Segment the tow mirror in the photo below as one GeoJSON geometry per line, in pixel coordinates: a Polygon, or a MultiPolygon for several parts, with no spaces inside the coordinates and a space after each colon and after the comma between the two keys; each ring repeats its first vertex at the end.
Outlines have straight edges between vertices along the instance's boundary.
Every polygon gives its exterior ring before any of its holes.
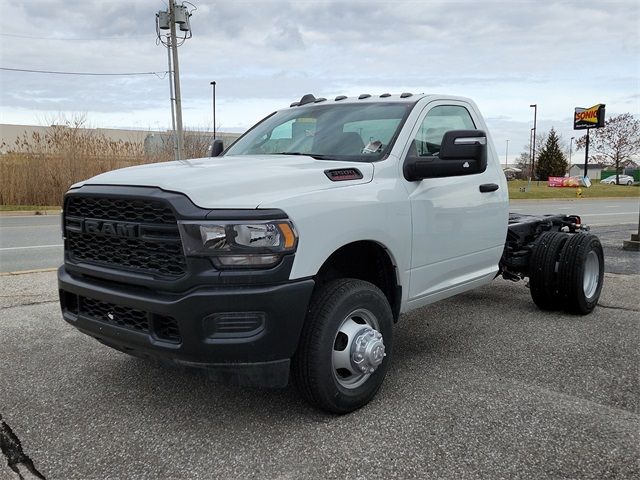
{"type": "Polygon", "coordinates": [[[218,139],[217,139],[213,141],[211,148],[210,157],[216,157],[220,155],[224,149],[223,141],[218,139]]]}
{"type": "Polygon", "coordinates": [[[479,130],[455,130],[444,133],[439,153],[428,156],[420,156],[408,155],[404,163],[404,177],[411,182],[427,178],[457,176],[483,173],[487,168],[487,141],[486,132],[479,130]]]}

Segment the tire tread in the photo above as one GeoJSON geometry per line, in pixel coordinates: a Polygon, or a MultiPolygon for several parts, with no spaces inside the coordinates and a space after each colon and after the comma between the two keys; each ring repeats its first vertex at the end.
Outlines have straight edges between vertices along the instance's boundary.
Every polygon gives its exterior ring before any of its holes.
{"type": "MultiPolygon", "coordinates": [[[[298,390],[304,399],[311,404],[324,410],[335,413],[347,413],[355,408],[339,408],[335,404],[328,402],[319,394],[323,389],[322,379],[317,376],[317,372],[314,368],[314,360],[321,358],[323,345],[317,340],[325,329],[331,328],[332,317],[328,313],[337,308],[339,304],[345,298],[365,291],[369,292],[373,291],[382,298],[384,298],[388,309],[385,313],[388,317],[391,325],[393,319],[390,307],[382,291],[372,284],[362,280],[350,278],[344,278],[331,281],[320,287],[314,294],[311,300],[297,350],[292,363],[292,379],[298,390]]],[[[369,393],[367,401],[374,396],[379,386],[369,393]]]]}

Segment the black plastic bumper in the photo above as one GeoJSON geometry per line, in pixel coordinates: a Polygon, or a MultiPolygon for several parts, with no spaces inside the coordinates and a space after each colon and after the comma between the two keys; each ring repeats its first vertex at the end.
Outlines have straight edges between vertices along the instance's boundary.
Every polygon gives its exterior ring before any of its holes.
{"type": "Polygon", "coordinates": [[[247,286],[205,286],[182,293],[161,293],[145,288],[124,285],[70,274],[63,265],[58,272],[59,288],[64,319],[81,331],[114,348],[134,355],[172,361],[183,365],[207,368],[212,376],[229,382],[247,385],[279,387],[287,385],[290,361],[296,349],[314,285],[312,279],[273,285],[247,286]]]}

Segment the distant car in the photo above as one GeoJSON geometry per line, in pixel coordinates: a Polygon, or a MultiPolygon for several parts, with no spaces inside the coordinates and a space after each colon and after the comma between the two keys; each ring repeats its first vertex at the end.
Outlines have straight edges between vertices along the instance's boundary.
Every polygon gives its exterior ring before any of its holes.
{"type": "MultiPolygon", "coordinates": [[[[633,184],[635,180],[632,176],[628,175],[619,175],[618,178],[618,184],[621,185],[627,185],[629,186],[633,184]]],[[[601,184],[616,184],[616,176],[612,175],[600,181],[601,184]]]]}

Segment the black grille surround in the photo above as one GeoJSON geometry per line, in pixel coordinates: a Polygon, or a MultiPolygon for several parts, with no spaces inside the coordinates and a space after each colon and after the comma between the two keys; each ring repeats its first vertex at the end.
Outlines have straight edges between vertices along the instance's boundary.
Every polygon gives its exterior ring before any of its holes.
{"type": "Polygon", "coordinates": [[[186,274],[187,268],[175,214],[166,202],[160,200],[133,198],[114,198],[95,196],[71,196],[67,198],[65,203],[64,224],[67,259],[74,263],[85,263],[169,278],[178,278],[186,274]]]}

